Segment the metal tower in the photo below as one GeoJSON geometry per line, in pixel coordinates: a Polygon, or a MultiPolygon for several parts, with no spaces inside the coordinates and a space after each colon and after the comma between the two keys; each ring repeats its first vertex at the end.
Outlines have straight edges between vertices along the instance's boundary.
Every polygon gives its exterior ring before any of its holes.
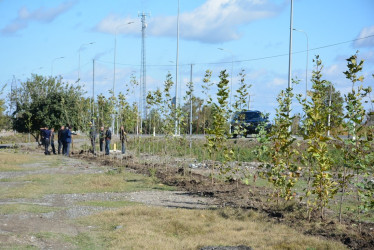
{"type": "Polygon", "coordinates": [[[146,80],[146,49],[145,45],[146,31],[147,26],[146,21],[146,17],[150,15],[147,13],[143,12],[138,14],[139,17],[141,17],[142,27],[142,39],[141,60],[141,76],[140,83],[142,91],[142,93],[141,110],[143,119],[147,119],[147,110],[146,97],[147,93],[146,80]]]}

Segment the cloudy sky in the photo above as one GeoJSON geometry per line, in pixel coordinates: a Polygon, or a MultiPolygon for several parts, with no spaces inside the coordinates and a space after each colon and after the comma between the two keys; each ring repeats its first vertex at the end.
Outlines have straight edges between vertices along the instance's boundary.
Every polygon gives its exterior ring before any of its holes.
{"type": "MultiPolygon", "coordinates": [[[[13,79],[24,81],[33,73],[45,75],[60,75],[67,81],[73,84],[80,76],[88,95],[92,95],[93,59],[95,60],[95,92],[108,95],[108,90],[112,88],[114,75],[114,41],[117,36],[116,63],[116,91],[124,91],[132,73],[139,78],[141,55],[141,24],[139,14],[143,12],[147,14],[146,45],[147,77],[147,89],[152,90],[162,86],[168,71],[175,77],[177,14],[178,0],[124,0],[120,1],[78,0],[0,0],[0,85],[8,84],[7,91],[13,79]]],[[[209,69],[213,71],[213,81],[216,82],[220,71],[226,68],[230,74],[232,65],[233,90],[238,86],[238,74],[243,68],[247,75],[247,82],[253,85],[251,89],[251,108],[274,113],[275,98],[279,91],[287,86],[290,15],[290,0],[180,0],[180,33],[179,52],[181,95],[185,93],[185,85],[190,76],[190,64],[193,64],[193,79],[197,96],[201,94],[201,85],[205,70],[209,69]]],[[[294,87],[296,93],[305,93],[306,45],[306,33],[309,39],[308,79],[313,69],[313,57],[319,54],[325,66],[324,71],[325,79],[330,80],[341,93],[348,92],[350,84],[342,73],[347,65],[345,59],[359,50],[359,58],[365,59],[364,72],[365,80],[364,85],[374,86],[374,80],[371,76],[374,72],[374,0],[294,0],[293,26],[307,33],[293,31],[293,51],[292,76],[300,79],[300,84],[294,87]]],[[[140,90],[136,90],[128,99],[136,100],[140,90]]],[[[296,104],[293,112],[299,112],[299,108],[296,104]]]]}

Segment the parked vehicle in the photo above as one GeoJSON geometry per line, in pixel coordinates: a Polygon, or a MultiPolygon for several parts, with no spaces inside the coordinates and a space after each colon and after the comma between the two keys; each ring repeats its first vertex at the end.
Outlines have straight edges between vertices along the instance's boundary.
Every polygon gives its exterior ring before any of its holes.
{"type": "Polygon", "coordinates": [[[235,139],[238,135],[241,135],[245,137],[250,134],[258,134],[259,132],[259,127],[261,124],[265,124],[265,129],[269,132],[271,128],[271,125],[267,116],[266,118],[260,111],[254,110],[250,110],[246,111],[236,112],[233,116],[233,117],[231,121],[231,133],[235,139]]]}

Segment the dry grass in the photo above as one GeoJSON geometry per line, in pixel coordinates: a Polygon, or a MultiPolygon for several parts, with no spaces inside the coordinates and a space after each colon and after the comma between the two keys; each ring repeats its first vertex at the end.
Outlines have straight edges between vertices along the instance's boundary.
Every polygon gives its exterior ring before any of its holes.
{"type": "Polygon", "coordinates": [[[120,192],[130,192],[144,190],[173,190],[173,188],[165,185],[154,183],[151,178],[130,173],[109,174],[103,173],[98,174],[79,174],[75,175],[67,174],[40,174],[17,177],[0,180],[3,182],[17,182],[23,184],[16,187],[5,187],[0,190],[0,198],[37,198],[47,194],[59,194],[82,193],[120,192]]]}
{"type": "Polygon", "coordinates": [[[245,211],[229,209],[219,211],[203,210],[170,209],[166,208],[148,207],[139,205],[126,207],[115,211],[109,211],[83,219],[79,222],[88,225],[94,225],[97,229],[96,236],[92,235],[93,239],[101,238],[107,241],[107,248],[116,249],[196,249],[206,246],[215,246],[219,245],[226,246],[246,245],[256,249],[345,249],[345,246],[337,242],[328,241],[315,237],[305,236],[286,226],[267,222],[262,215],[252,211],[245,211]]]}
{"type": "MultiPolygon", "coordinates": [[[[0,134],[0,144],[4,144],[21,143],[27,142],[29,141],[29,137],[28,134],[22,133],[13,134],[14,133],[10,132],[10,131],[4,134],[0,134]]],[[[35,139],[32,135],[30,138],[31,143],[35,141],[35,139]]]]}
{"type": "Polygon", "coordinates": [[[38,214],[43,213],[47,213],[60,210],[60,208],[45,206],[34,204],[4,204],[0,206],[0,215],[10,214],[27,213],[34,213],[38,214]]]}
{"type": "Polygon", "coordinates": [[[0,151],[0,172],[13,171],[20,171],[29,170],[21,164],[31,163],[36,161],[36,157],[28,154],[20,154],[22,153],[15,154],[12,152],[0,151]]]}
{"type": "Polygon", "coordinates": [[[122,208],[126,206],[131,206],[138,205],[140,204],[136,202],[126,201],[85,201],[83,202],[79,202],[76,204],[83,206],[87,206],[112,208],[122,208]]]}

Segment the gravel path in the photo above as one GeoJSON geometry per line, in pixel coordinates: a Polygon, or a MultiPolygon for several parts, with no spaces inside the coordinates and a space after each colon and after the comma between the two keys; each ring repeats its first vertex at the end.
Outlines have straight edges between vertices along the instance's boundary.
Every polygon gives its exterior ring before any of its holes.
{"type": "MultiPolygon", "coordinates": [[[[52,239],[46,242],[45,237],[34,237],[39,233],[43,233],[47,232],[51,233],[75,236],[81,233],[89,232],[92,228],[75,224],[74,219],[81,217],[108,210],[119,209],[112,207],[105,207],[90,205],[86,202],[125,201],[144,204],[148,206],[159,206],[171,208],[204,209],[215,207],[215,201],[210,198],[200,197],[181,191],[136,191],[138,192],[120,193],[109,193],[61,194],[51,194],[38,198],[0,199],[0,206],[16,204],[17,205],[38,205],[51,208],[52,212],[42,213],[33,213],[23,212],[0,214],[0,242],[11,246],[20,245],[29,245],[34,246],[40,249],[70,249],[75,247],[71,243],[59,241],[52,239]]],[[[43,157],[36,163],[22,165],[26,170],[22,171],[6,172],[0,172],[0,179],[19,177],[37,174],[61,174],[61,173],[74,175],[84,173],[102,173],[106,170],[91,163],[85,162],[81,160],[72,158],[61,158],[62,163],[62,167],[55,167],[50,165],[43,157]]],[[[0,188],[6,188],[11,189],[24,184],[22,181],[10,181],[0,182],[0,188]]]]}

